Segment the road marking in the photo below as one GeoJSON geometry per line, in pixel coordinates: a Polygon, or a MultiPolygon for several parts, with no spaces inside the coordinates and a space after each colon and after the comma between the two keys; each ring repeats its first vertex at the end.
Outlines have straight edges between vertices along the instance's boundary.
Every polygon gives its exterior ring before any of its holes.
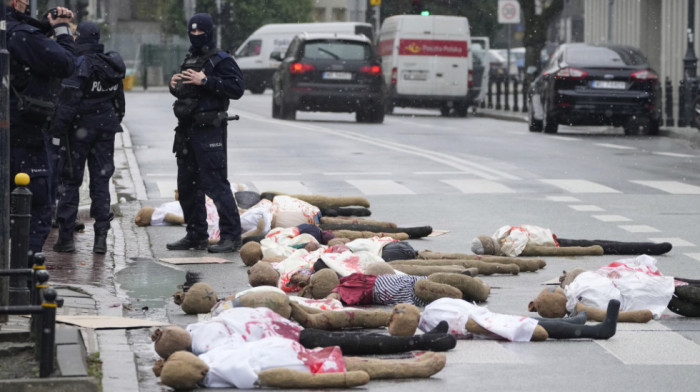
{"type": "Polygon", "coordinates": [[[347,180],[346,182],[356,187],[365,195],[406,195],[415,194],[415,193],[403,185],[391,180],[347,180]]]}
{"type": "Polygon", "coordinates": [[[412,145],[393,142],[389,140],[367,136],[360,133],[348,131],[341,131],[319,125],[273,119],[249,112],[246,112],[246,117],[252,119],[262,122],[283,125],[287,128],[294,128],[312,132],[323,133],[344,138],[398,152],[410,155],[419,156],[476,176],[485,179],[494,180],[499,179],[520,180],[519,177],[509,172],[499,170],[480,164],[476,163],[473,159],[463,158],[434,151],[419,148],[412,145]]]}
{"type": "Polygon", "coordinates": [[[393,173],[391,172],[325,172],[320,174],[330,176],[343,176],[348,175],[348,176],[352,175],[365,176],[384,176],[393,175],[393,173]]]}
{"type": "Polygon", "coordinates": [[[636,150],[636,148],[628,146],[614,144],[604,143],[595,143],[595,145],[608,148],[624,150],[636,150]]]}
{"type": "Polygon", "coordinates": [[[501,342],[494,340],[467,340],[461,339],[457,341],[457,345],[455,349],[448,352],[450,366],[455,366],[461,368],[465,368],[460,365],[472,364],[520,364],[524,361],[513,351],[506,349],[506,345],[501,342]]]}
{"type": "Polygon", "coordinates": [[[540,179],[539,181],[552,185],[573,193],[620,193],[619,191],[597,183],[585,180],[561,179],[540,179]]]}
{"type": "Polygon", "coordinates": [[[312,194],[301,181],[253,181],[253,184],[259,193],[270,191],[272,191],[290,194],[312,194]]]}
{"type": "Polygon", "coordinates": [[[490,194],[515,193],[514,190],[502,184],[493,181],[474,179],[466,179],[462,180],[442,180],[440,181],[456,188],[461,192],[465,194],[490,194]]]}
{"type": "Polygon", "coordinates": [[[547,199],[556,202],[580,202],[580,199],[577,198],[572,196],[547,196],[547,199]]]}
{"type": "Polygon", "coordinates": [[[235,176],[250,176],[254,177],[267,176],[283,176],[287,177],[294,176],[300,176],[303,174],[301,173],[295,173],[291,172],[287,173],[283,172],[277,172],[273,173],[234,173],[235,176]]]}
{"type": "Polygon", "coordinates": [[[632,221],[632,219],[619,215],[593,215],[592,217],[601,221],[606,222],[625,222],[632,221]]]}
{"type": "Polygon", "coordinates": [[[602,211],[606,211],[602,208],[594,205],[569,205],[570,208],[576,211],[587,212],[602,211]]]}
{"type": "Polygon", "coordinates": [[[637,325],[631,325],[619,322],[615,336],[608,340],[593,340],[598,344],[625,364],[652,365],[700,365],[700,346],[678,333],[673,331],[656,321],[651,321],[641,328],[637,325]]]}
{"type": "Polygon", "coordinates": [[[565,141],[582,141],[580,140],[582,139],[573,137],[555,136],[547,136],[553,139],[565,141]]]}
{"type": "Polygon", "coordinates": [[[160,194],[160,198],[169,199],[174,199],[174,192],[177,188],[177,180],[164,180],[160,181],[155,181],[160,194]]]}
{"type": "Polygon", "coordinates": [[[700,261],[700,253],[686,253],[685,255],[694,259],[698,261],[700,261]]]}
{"type": "Polygon", "coordinates": [[[630,182],[650,187],[672,194],[700,194],[700,186],[696,186],[676,181],[630,181],[630,182]]]}
{"type": "Polygon", "coordinates": [[[672,157],[685,158],[693,158],[697,157],[696,155],[692,155],[679,153],[665,152],[652,152],[652,154],[672,157]]]}
{"type": "Polygon", "coordinates": [[[629,232],[634,233],[646,233],[659,232],[661,231],[657,229],[647,225],[620,225],[617,227],[619,227],[629,232]]]}
{"type": "Polygon", "coordinates": [[[650,241],[658,243],[665,242],[671,243],[675,249],[676,246],[677,247],[693,247],[697,245],[681,238],[676,237],[674,238],[660,238],[656,237],[658,238],[649,238],[650,241]]]}
{"type": "Polygon", "coordinates": [[[430,176],[439,175],[460,175],[471,174],[471,173],[460,171],[421,171],[417,172],[413,172],[414,175],[432,175],[430,176]]]}

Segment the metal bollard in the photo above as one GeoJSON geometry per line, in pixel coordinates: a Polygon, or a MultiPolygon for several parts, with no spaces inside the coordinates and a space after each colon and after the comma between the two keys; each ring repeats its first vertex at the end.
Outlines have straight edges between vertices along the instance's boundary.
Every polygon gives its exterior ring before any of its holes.
{"type": "Polygon", "coordinates": [[[686,123],[685,106],[685,80],[680,80],[678,89],[679,93],[678,117],[677,126],[680,127],[685,127],[689,125],[686,123]]]}
{"type": "Polygon", "coordinates": [[[51,288],[46,288],[43,293],[44,300],[42,304],[41,320],[40,351],[39,357],[40,365],[40,378],[48,377],[53,372],[55,343],[55,335],[56,305],[55,301],[57,294],[55,290],[51,288]]]}
{"type": "Polygon", "coordinates": [[[513,82],[513,101],[514,99],[512,111],[517,112],[519,111],[518,98],[518,94],[517,94],[519,82],[516,78],[513,82]]]}
{"type": "Polygon", "coordinates": [[[493,106],[492,94],[493,94],[492,88],[493,82],[489,79],[487,91],[487,108],[491,109],[493,106]]]}
{"type": "Polygon", "coordinates": [[[504,102],[505,102],[504,106],[504,110],[509,111],[510,109],[509,94],[510,82],[510,78],[511,77],[507,76],[504,80],[504,102]]]}
{"type": "Polygon", "coordinates": [[[673,105],[673,91],[671,79],[667,75],[665,82],[664,94],[665,102],[666,119],[665,124],[667,126],[674,126],[673,105]]]}
{"type": "Polygon", "coordinates": [[[527,90],[525,82],[525,78],[524,76],[521,82],[522,90],[522,105],[521,112],[528,112],[528,104],[527,99],[528,97],[527,90]]]}
{"type": "Polygon", "coordinates": [[[37,253],[32,256],[34,263],[32,267],[33,272],[32,278],[30,282],[30,301],[31,305],[40,305],[41,301],[39,294],[39,291],[36,286],[38,281],[37,274],[40,271],[46,271],[45,262],[45,256],[41,253],[37,253]]]}
{"type": "MultiPolygon", "coordinates": [[[[31,208],[32,194],[30,190],[26,187],[29,183],[29,176],[25,173],[18,173],[15,177],[16,188],[11,192],[10,215],[10,244],[11,248],[10,261],[10,269],[21,269],[28,268],[28,247],[31,216],[31,208]]],[[[28,305],[30,301],[30,297],[26,277],[20,276],[14,276],[10,278],[10,284],[9,301],[10,305],[28,305]]]]}
{"type": "MultiPolygon", "coordinates": [[[[35,286],[32,291],[34,303],[31,305],[41,305],[44,300],[42,297],[42,293],[51,286],[47,283],[49,279],[49,274],[47,270],[43,269],[35,272],[35,286]]],[[[39,315],[33,315],[31,321],[31,327],[30,329],[31,335],[35,340],[40,338],[41,334],[41,324],[39,315]]]]}
{"type": "Polygon", "coordinates": [[[502,109],[501,100],[501,92],[502,84],[501,86],[502,81],[499,79],[496,83],[496,103],[495,108],[496,110],[500,110],[502,109]]]}

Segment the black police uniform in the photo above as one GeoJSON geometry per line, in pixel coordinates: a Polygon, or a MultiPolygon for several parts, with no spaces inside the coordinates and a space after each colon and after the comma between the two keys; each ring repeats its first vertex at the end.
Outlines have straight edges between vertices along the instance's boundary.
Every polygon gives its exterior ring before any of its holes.
{"type": "Polygon", "coordinates": [[[198,35],[190,34],[191,48],[180,70],[192,69],[205,72],[206,82],[202,86],[180,83],[170,91],[177,99],[173,107],[178,120],[173,150],[177,158],[178,172],[178,193],[186,224],[186,236],[177,242],[166,244],[169,250],[206,249],[208,236],[206,219],[205,194],[214,200],[219,215],[220,243],[208,249],[212,253],[236,251],[240,245],[241,228],[240,218],[227,175],[226,130],[226,114],[231,99],[238,99],[243,95],[245,86],[242,74],[235,60],[225,52],[215,49],[213,42],[213,24],[209,14],[198,14],[189,19],[188,30],[202,29],[206,34],[198,35]]]}
{"type": "Polygon", "coordinates": [[[98,26],[91,22],[82,22],[76,29],[77,56],[75,73],[62,81],[58,96],[56,116],[50,131],[54,137],[68,136],[70,160],[62,156],[57,215],[60,236],[54,247],[55,252],[74,252],[73,234],[79,203],[79,189],[82,183],[86,160],[89,171],[89,185],[91,201],[90,215],[94,220],[95,241],[93,251],[102,254],[106,252],[106,237],[113,215],[110,211],[109,181],[114,172],[114,149],[115,133],[122,132],[121,121],[124,115],[125,105],[122,81],[126,67],[119,53],[113,51],[105,53],[103,45],[99,43],[100,34],[98,26]]]}
{"type": "Polygon", "coordinates": [[[44,138],[54,111],[53,97],[49,88],[54,78],[68,77],[74,71],[74,43],[68,24],[58,24],[53,27],[55,40],[46,36],[46,32],[36,27],[37,21],[7,6],[7,44],[10,55],[11,89],[10,98],[10,173],[13,179],[18,172],[24,172],[30,175],[29,189],[32,193],[32,214],[30,226],[29,251],[33,254],[40,252],[51,228],[51,206],[49,200],[49,179],[50,171],[44,138]]]}

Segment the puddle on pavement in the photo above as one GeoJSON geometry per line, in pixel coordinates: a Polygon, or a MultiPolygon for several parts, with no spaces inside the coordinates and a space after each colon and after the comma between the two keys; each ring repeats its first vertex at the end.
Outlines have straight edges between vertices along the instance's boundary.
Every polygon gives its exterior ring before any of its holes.
{"type": "Polygon", "coordinates": [[[136,258],[123,269],[117,273],[115,278],[121,289],[128,295],[131,300],[131,306],[133,310],[140,309],[144,307],[153,308],[160,308],[164,307],[166,300],[172,297],[173,293],[179,290],[178,286],[185,282],[185,271],[180,270],[161,265],[153,259],[149,258],[136,258]]]}

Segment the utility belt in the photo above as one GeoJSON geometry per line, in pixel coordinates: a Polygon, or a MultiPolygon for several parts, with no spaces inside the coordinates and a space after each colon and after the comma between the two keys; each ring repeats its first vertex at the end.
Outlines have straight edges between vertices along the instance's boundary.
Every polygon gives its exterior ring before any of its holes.
{"type": "Polygon", "coordinates": [[[212,127],[219,127],[225,124],[228,119],[228,115],[226,111],[219,111],[215,110],[199,112],[195,112],[200,100],[193,98],[182,98],[175,101],[173,108],[175,116],[181,121],[195,128],[212,127]]]}

